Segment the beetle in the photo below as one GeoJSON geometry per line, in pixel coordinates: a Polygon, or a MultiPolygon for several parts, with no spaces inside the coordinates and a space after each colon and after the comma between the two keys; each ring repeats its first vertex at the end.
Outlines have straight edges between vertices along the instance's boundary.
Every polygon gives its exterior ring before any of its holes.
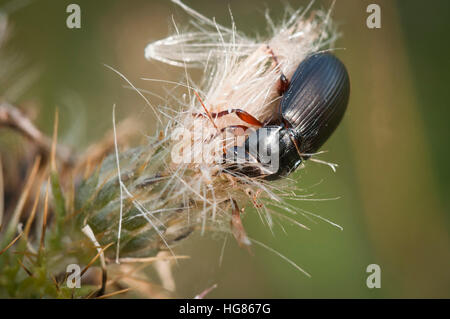
{"type": "MultiPolygon", "coordinates": [[[[214,113],[209,112],[199,95],[195,92],[206,113],[192,113],[197,117],[201,116],[209,118],[220,134],[229,128],[237,128],[248,129],[247,125],[233,125],[219,129],[214,123],[214,119],[233,113],[249,125],[259,127],[256,131],[249,135],[242,146],[235,146],[223,153],[224,172],[229,174],[253,177],[261,177],[267,180],[275,180],[287,176],[322,146],[338,126],[343,117],[347,107],[350,93],[350,80],[345,66],[339,59],[330,53],[314,53],[304,59],[298,66],[290,82],[282,72],[277,89],[282,98],[277,111],[271,119],[263,123],[247,112],[241,109],[234,108],[214,113]],[[269,156],[271,160],[270,166],[264,160],[265,155],[269,156]],[[278,161],[275,167],[272,162],[275,157],[278,161]]],[[[235,201],[231,199],[233,211],[231,223],[233,234],[238,242],[248,246],[249,242],[241,222],[239,210],[235,201]]],[[[276,64],[279,64],[271,49],[269,50],[276,64]]]]}
{"type": "Polygon", "coordinates": [[[235,112],[239,118],[247,123],[259,127],[256,131],[248,136],[242,146],[235,146],[224,154],[225,162],[231,164],[225,170],[232,174],[241,174],[251,177],[257,176],[269,180],[275,180],[287,176],[322,146],[338,126],[343,117],[347,107],[350,93],[350,82],[348,73],[343,63],[333,54],[326,52],[312,54],[304,59],[297,68],[289,83],[285,76],[281,74],[279,87],[287,89],[280,92],[282,96],[275,119],[263,124],[245,111],[238,109],[232,109],[211,115],[216,117],[235,112]],[[275,169],[268,167],[262,162],[262,149],[268,155],[278,155],[278,164],[275,169]],[[233,158],[230,162],[230,153],[233,158]]]}

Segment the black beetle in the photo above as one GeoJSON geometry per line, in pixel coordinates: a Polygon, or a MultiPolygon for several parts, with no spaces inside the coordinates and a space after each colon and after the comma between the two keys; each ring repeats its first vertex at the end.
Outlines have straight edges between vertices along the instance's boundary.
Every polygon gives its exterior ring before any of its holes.
{"type": "MultiPolygon", "coordinates": [[[[288,175],[322,146],[334,131],[343,117],[349,100],[350,88],[349,76],[343,63],[336,57],[329,53],[316,53],[304,59],[297,68],[282,97],[279,109],[278,119],[263,124],[247,113],[238,109],[221,112],[225,114],[213,114],[213,117],[234,112],[243,120],[251,124],[259,123],[260,128],[246,139],[244,145],[239,147],[235,146],[233,150],[226,152],[226,163],[232,164],[225,169],[232,174],[241,174],[252,177],[261,176],[268,180],[274,180],[288,175]],[[271,160],[277,155],[278,165],[266,165],[262,159],[262,150],[271,160]]],[[[286,81],[283,74],[280,81],[286,81]]]]}

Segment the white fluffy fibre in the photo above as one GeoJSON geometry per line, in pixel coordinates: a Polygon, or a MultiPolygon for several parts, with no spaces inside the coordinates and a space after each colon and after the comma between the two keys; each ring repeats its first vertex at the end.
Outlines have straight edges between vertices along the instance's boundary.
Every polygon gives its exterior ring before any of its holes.
{"type": "MultiPolygon", "coordinates": [[[[191,113],[204,113],[200,99],[195,95],[197,91],[209,112],[218,112],[236,107],[251,114],[262,122],[276,115],[276,111],[281,98],[277,90],[281,72],[289,79],[293,74],[301,61],[309,54],[332,48],[337,35],[330,18],[331,9],[327,12],[310,10],[312,2],[305,8],[296,10],[286,9],[285,20],[276,25],[266,13],[267,22],[270,27],[270,33],[266,38],[255,40],[238,32],[230,10],[231,28],[217,24],[214,19],[209,19],[178,0],[172,0],[192,17],[190,29],[180,30],[174,22],[176,34],[149,44],[145,50],[146,58],[185,68],[187,93],[189,98],[182,111],[174,118],[175,127],[186,129],[193,134],[183,147],[192,147],[195,153],[200,145],[206,153],[213,153],[217,144],[204,136],[213,135],[219,129],[232,125],[248,125],[233,114],[214,119],[214,125],[208,117],[194,117],[191,113]],[[204,73],[203,82],[196,86],[188,77],[188,68],[203,68],[204,73]]],[[[184,172],[187,166],[197,168],[200,174],[193,176],[188,185],[196,194],[205,193],[205,187],[216,194],[216,198],[208,203],[215,205],[222,200],[236,197],[236,189],[252,194],[252,201],[259,193],[265,193],[266,197],[280,201],[279,192],[275,192],[270,184],[262,181],[243,177],[241,181],[232,181],[224,187],[223,183],[217,183],[212,180],[223,167],[216,163],[207,164],[203,163],[186,164],[182,168],[178,162],[174,167],[179,172],[184,172]],[[221,189],[214,190],[216,185],[221,185],[221,189]],[[217,197],[218,194],[225,194],[222,199],[217,197]]],[[[223,135],[218,135],[215,142],[223,143],[223,135]]],[[[226,149],[234,142],[226,139],[226,149]]]]}
{"type": "MultiPolygon", "coordinates": [[[[224,27],[195,11],[178,0],[172,1],[181,7],[193,18],[191,22],[192,30],[182,31],[175,25],[176,34],[149,44],[145,50],[145,58],[161,61],[168,64],[185,68],[186,83],[189,99],[184,108],[184,112],[176,120],[185,129],[191,131],[194,138],[191,145],[200,145],[204,148],[208,146],[202,137],[207,133],[214,134],[216,130],[232,125],[248,125],[233,114],[214,119],[215,128],[210,118],[194,118],[188,113],[205,113],[195,92],[199,94],[209,112],[214,113],[234,108],[241,109],[249,113],[262,122],[277,116],[277,108],[281,98],[277,89],[282,72],[289,80],[301,61],[309,54],[331,48],[337,36],[329,17],[331,9],[326,13],[321,11],[309,12],[312,2],[306,8],[297,10],[286,9],[285,20],[276,26],[267,13],[266,17],[271,30],[266,38],[257,40],[249,38],[237,31],[231,12],[231,28],[224,27]],[[196,86],[188,77],[188,68],[201,67],[204,71],[203,82],[196,86]]],[[[227,149],[234,141],[227,139],[227,149]]],[[[205,153],[214,153],[213,149],[205,153]]],[[[216,147],[213,142],[209,147],[216,147]]]]}
{"type": "MultiPolygon", "coordinates": [[[[231,107],[238,107],[263,120],[272,115],[279,99],[276,88],[280,75],[281,70],[289,79],[301,61],[309,54],[332,47],[336,38],[336,33],[329,17],[331,10],[327,13],[320,11],[309,12],[310,5],[304,9],[286,11],[286,19],[276,26],[267,13],[266,17],[272,32],[264,39],[254,40],[238,32],[230,12],[232,23],[231,29],[220,25],[213,20],[207,18],[177,0],[172,0],[194,18],[191,24],[194,30],[182,32],[176,27],[177,34],[149,44],[145,50],[145,58],[161,61],[168,64],[187,68],[194,67],[200,67],[204,69],[204,83],[194,89],[200,91],[205,104],[212,113],[231,107]],[[278,67],[274,62],[270,49],[278,60],[278,67]]],[[[203,113],[196,97],[190,94],[192,98],[190,102],[192,108],[203,113]]],[[[188,86],[194,86],[189,81],[188,86]]]]}
{"type": "MultiPolygon", "coordinates": [[[[178,140],[166,135],[180,128],[191,133],[188,139],[182,139],[181,148],[193,149],[194,154],[202,147],[204,153],[216,155],[217,143],[225,143],[224,150],[234,143],[234,139],[224,139],[225,134],[217,134],[220,129],[233,125],[250,125],[240,120],[234,113],[218,118],[209,118],[205,116],[193,116],[193,113],[218,112],[233,108],[239,108],[249,113],[262,122],[276,116],[280,98],[278,86],[282,72],[289,80],[301,61],[309,54],[331,48],[337,36],[329,16],[331,11],[310,11],[311,3],[306,8],[299,10],[287,9],[284,21],[277,25],[266,15],[271,31],[267,38],[253,39],[238,32],[230,11],[231,27],[227,28],[204,16],[177,0],[172,1],[192,17],[189,29],[182,30],[174,23],[176,33],[148,45],[145,50],[145,58],[184,68],[186,83],[177,83],[186,87],[186,99],[173,98],[182,109],[173,116],[168,116],[163,107],[155,110],[160,118],[169,118],[161,143],[166,142],[170,148],[176,147],[178,140]],[[197,85],[192,82],[188,73],[189,68],[202,68],[204,72],[202,83],[197,85]]],[[[171,202],[181,201],[188,210],[183,222],[200,227],[203,233],[206,227],[232,233],[240,244],[247,245],[251,242],[264,245],[247,237],[239,218],[240,208],[252,203],[264,223],[271,227],[273,223],[272,216],[276,216],[301,227],[308,228],[290,216],[300,215],[322,219],[321,217],[288,204],[282,199],[313,200],[309,195],[297,195],[289,186],[289,178],[275,183],[258,178],[227,174],[225,166],[219,162],[175,162],[172,157],[164,159],[168,173],[164,196],[171,202]],[[287,214],[277,212],[281,207],[287,214]]],[[[153,210],[164,208],[153,202],[148,214],[153,210]]],[[[170,235],[172,227],[168,227],[163,235],[170,235]]]]}

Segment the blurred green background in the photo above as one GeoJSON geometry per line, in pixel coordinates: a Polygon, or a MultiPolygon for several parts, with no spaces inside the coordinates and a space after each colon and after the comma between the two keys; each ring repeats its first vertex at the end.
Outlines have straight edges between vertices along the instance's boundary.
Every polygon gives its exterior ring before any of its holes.
{"type": "MultiPolygon", "coordinates": [[[[341,126],[323,148],[329,151],[322,158],[340,164],[336,174],[324,166],[311,163],[295,175],[301,187],[321,198],[341,197],[337,200],[316,202],[304,201],[294,203],[299,207],[330,219],[343,227],[343,232],[324,222],[308,223],[311,232],[285,224],[286,233],[279,227],[270,232],[250,208],[244,221],[249,235],[287,256],[312,275],[309,279],[273,253],[254,246],[254,257],[229,238],[225,246],[222,264],[220,258],[223,240],[211,235],[187,241],[182,248],[192,259],[181,262],[175,269],[178,297],[191,297],[217,282],[218,286],[208,297],[238,297],[311,298],[319,297],[358,298],[450,297],[450,156],[449,139],[450,61],[449,57],[450,1],[347,1],[336,2],[333,17],[343,35],[337,43],[337,55],[347,64],[353,88],[348,111],[341,126]],[[368,29],[366,8],[371,2],[381,5],[382,29],[368,29]],[[381,289],[368,289],[366,267],[373,263],[381,266],[381,289]]],[[[183,78],[182,69],[144,60],[144,47],[151,41],[167,36],[171,29],[171,14],[180,26],[189,20],[182,10],[168,1],[73,0],[36,0],[12,14],[13,36],[9,48],[25,57],[26,65],[40,68],[38,80],[17,102],[25,107],[40,106],[37,124],[47,133],[51,133],[54,109],[60,108],[61,140],[81,150],[101,137],[111,126],[111,106],[116,103],[121,118],[140,113],[150,123],[144,133],[151,134],[155,122],[142,101],[134,92],[123,87],[124,83],[117,75],[104,67],[103,63],[113,66],[127,76],[136,86],[163,95],[169,87],[138,80],[147,77],[177,81],[183,78]],[[82,28],[72,31],[65,26],[67,5],[74,2],[82,7],[82,28]]],[[[238,29],[249,35],[266,34],[264,11],[268,7],[275,21],[284,14],[284,1],[206,1],[185,1],[195,9],[225,25],[230,25],[228,5],[232,10],[238,29]]],[[[316,1],[314,8],[329,8],[332,1],[316,1]]],[[[307,1],[288,1],[295,8],[307,6],[307,1]]],[[[200,73],[193,71],[193,77],[198,79],[200,73]]],[[[153,103],[161,102],[149,96],[153,103]]]]}

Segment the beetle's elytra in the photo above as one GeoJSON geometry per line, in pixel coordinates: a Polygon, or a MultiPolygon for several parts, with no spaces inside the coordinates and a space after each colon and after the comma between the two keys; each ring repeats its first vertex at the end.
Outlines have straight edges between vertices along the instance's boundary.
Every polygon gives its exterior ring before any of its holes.
{"type": "Polygon", "coordinates": [[[288,175],[322,146],[334,131],[342,119],[348,104],[350,89],[349,76],[343,63],[336,57],[329,53],[317,53],[308,57],[300,63],[295,72],[286,91],[281,100],[277,122],[270,122],[260,128],[246,139],[244,152],[238,147],[234,147],[234,156],[245,153],[245,165],[236,165],[230,169],[234,172],[250,176],[261,176],[270,180],[277,179],[288,175]],[[278,150],[278,165],[275,171],[265,171],[261,169],[261,165],[251,165],[255,164],[261,164],[260,155],[261,149],[269,150],[278,150]],[[261,130],[265,130],[263,135],[261,130]],[[274,143],[278,143],[277,148],[274,143]]]}

